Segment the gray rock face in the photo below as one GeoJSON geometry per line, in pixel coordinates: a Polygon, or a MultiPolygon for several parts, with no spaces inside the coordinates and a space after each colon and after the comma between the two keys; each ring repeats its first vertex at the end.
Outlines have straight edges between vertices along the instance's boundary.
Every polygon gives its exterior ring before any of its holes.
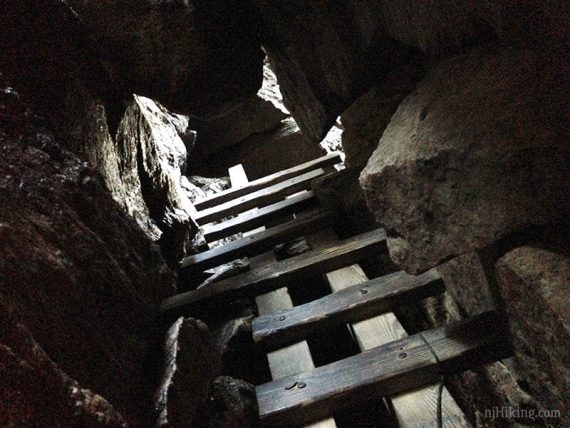
{"type": "Polygon", "coordinates": [[[60,369],[49,357],[24,326],[13,320],[0,299],[0,367],[2,367],[2,381],[0,387],[0,422],[1,426],[72,426],[95,427],[127,427],[126,422],[105,399],[89,390],[83,388],[60,369]]]}
{"type": "Polygon", "coordinates": [[[208,402],[201,410],[196,425],[205,428],[253,428],[259,426],[258,417],[257,405],[254,386],[244,381],[226,376],[220,376],[214,382],[208,402]]]}
{"type": "Polygon", "coordinates": [[[284,98],[285,105],[296,120],[303,133],[313,142],[319,142],[336,120],[340,112],[368,87],[370,77],[368,72],[376,58],[366,53],[376,42],[381,13],[380,3],[355,1],[337,3],[310,1],[279,1],[255,0],[266,29],[263,42],[276,73],[284,98]]]}
{"type": "Polygon", "coordinates": [[[422,0],[397,0],[365,1],[353,0],[340,2],[255,0],[266,30],[263,36],[263,44],[268,52],[280,83],[286,105],[304,133],[313,141],[320,141],[341,112],[368,89],[382,81],[387,71],[395,69],[404,60],[403,47],[412,49],[414,57],[421,53],[437,58],[457,54],[490,41],[499,41],[505,45],[531,46],[540,50],[557,46],[567,49],[570,38],[566,24],[570,18],[569,2],[532,0],[523,2],[504,0],[459,1],[441,0],[426,2],[422,0]]]}
{"type": "Polygon", "coordinates": [[[158,415],[156,425],[158,427],[188,427],[193,426],[193,420],[198,410],[206,401],[212,385],[219,373],[221,364],[219,355],[216,351],[212,336],[206,325],[200,321],[190,318],[179,318],[167,332],[164,349],[165,355],[165,365],[160,385],[156,393],[155,406],[158,415]]]}
{"type": "Polygon", "coordinates": [[[263,56],[257,34],[255,15],[247,2],[220,0],[201,1],[139,0],[67,0],[89,28],[128,93],[137,93],[160,101],[173,111],[201,115],[222,111],[229,106],[234,106],[244,98],[255,94],[261,85],[263,56]]]}
{"type": "Polygon", "coordinates": [[[342,113],[341,118],[344,129],[342,136],[342,147],[346,155],[345,164],[350,167],[364,167],[371,155],[377,147],[381,137],[392,116],[403,99],[412,92],[416,85],[421,72],[416,66],[401,67],[390,73],[381,81],[360,97],[342,113]]]}
{"type": "Polygon", "coordinates": [[[312,184],[312,189],[318,198],[322,208],[328,210],[334,210],[338,212],[338,219],[349,219],[349,223],[343,228],[361,232],[375,228],[375,220],[367,208],[364,194],[359,185],[358,178],[361,170],[354,168],[346,168],[346,169],[320,177],[314,180],[312,184]]]}
{"type": "Polygon", "coordinates": [[[570,16],[570,6],[565,2],[532,0],[524,2],[514,2],[507,0],[483,0],[475,2],[464,0],[456,1],[438,0],[427,3],[421,0],[382,0],[382,9],[384,29],[388,35],[410,46],[416,47],[429,54],[440,56],[458,52],[486,40],[497,39],[508,44],[549,47],[560,42],[568,44],[569,34],[565,25],[570,16]]]}
{"type": "Polygon", "coordinates": [[[568,287],[570,283],[570,258],[566,242],[564,248],[551,245],[527,246],[516,248],[505,255],[496,264],[500,288],[502,296],[507,303],[506,308],[515,354],[532,391],[545,409],[557,409],[561,411],[560,426],[567,426],[570,420],[567,410],[570,399],[570,368],[568,364],[570,360],[570,293],[568,287]]]}
{"type": "Polygon", "coordinates": [[[118,186],[125,189],[125,207],[127,212],[135,217],[143,229],[148,231],[151,238],[159,241],[166,258],[173,263],[179,260],[184,254],[185,245],[189,242],[191,235],[197,228],[191,217],[194,209],[186,191],[183,187],[182,172],[184,171],[187,153],[185,145],[180,136],[172,119],[154,101],[136,95],[132,104],[128,107],[117,134],[117,146],[120,153],[118,168],[120,179],[118,186]]]}
{"type": "Polygon", "coordinates": [[[416,91],[404,100],[388,126],[360,178],[370,208],[379,222],[387,227],[389,234],[388,244],[392,260],[410,272],[423,271],[452,256],[490,245],[510,233],[532,225],[567,222],[569,209],[566,203],[570,179],[567,167],[570,157],[567,145],[570,132],[565,116],[569,98],[560,88],[568,87],[568,78],[557,71],[555,59],[526,50],[506,50],[495,52],[477,52],[448,60],[435,68],[419,85],[416,91]]]}
{"type": "Polygon", "coordinates": [[[464,313],[470,316],[474,316],[490,310],[496,310],[501,306],[498,300],[498,295],[497,286],[494,280],[493,267],[493,258],[482,253],[473,251],[452,259],[440,265],[437,269],[445,284],[447,292],[452,296],[464,313]]]}
{"type": "Polygon", "coordinates": [[[207,169],[201,173],[205,174],[222,175],[227,174],[227,169],[231,166],[242,163],[249,179],[252,180],[302,163],[322,156],[326,153],[319,145],[311,142],[301,132],[293,119],[288,117],[278,127],[268,131],[255,134],[228,150],[218,152],[212,155],[210,159],[215,159],[215,164],[211,161],[201,167],[207,169]]]}
{"type": "Polygon", "coordinates": [[[255,96],[250,97],[233,110],[221,116],[208,120],[191,119],[190,126],[198,132],[197,150],[191,158],[196,158],[195,163],[215,152],[234,145],[244,140],[251,135],[273,129],[279,126],[282,120],[286,119],[289,115],[282,105],[282,99],[275,76],[266,62],[264,66],[264,78],[262,87],[255,96]]]}
{"type": "Polygon", "coordinates": [[[96,170],[65,149],[15,92],[1,83],[0,89],[0,180],[0,331],[1,358],[10,365],[10,375],[2,371],[0,386],[0,426],[30,426],[19,415],[39,416],[35,426],[57,425],[57,418],[61,416],[61,426],[92,426],[75,419],[63,422],[73,409],[63,406],[67,399],[90,402],[92,396],[95,411],[101,395],[131,426],[148,426],[154,380],[148,377],[151,351],[159,339],[158,307],[162,299],[173,293],[176,279],[163,260],[158,249],[112,198],[96,170]],[[53,370],[42,355],[15,348],[16,339],[6,338],[4,327],[11,331],[6,316],[25,327],[61,372],[78,382],[79,391],[72,392],[64,376],[53,370]],[[12,400],[15,395],[22,397],[21,402],[12,400]],[[10,376],[10,385],[3,381],[10,376]],[[94,393],[83,392],[84,387],[94,393]],[[21,361],[31,366],[20,366],[21,361]],[[52,420],[45,419],[51,412],[52,420]],[[44,404],[53,408],[40,408],[44,404]],[[30,413],[34,407],[38,413],[30,413]]]}
{"type": "MultiPolygon", "coordinates": [[[[2,4],[2,14],[6,19],[0,33],[6,41],[6,54],[0,58],[0,67],[23,97],[34,104],[34,110],[42,115],[57,135],[60,143],[85,160],[101,174],[114,199],[132,216],[151,239],[160,241],[166,256],[174,262],[178,259],[191,231],[190,204],[184,192],[180,191],[180,174],[186,162],[186,150],[182,141],[191,146],[193,135],[188,128],[188,118],[170,114],[162,107],[145,98],[137,97],[125,115],[121,100],[128,98],[118,89],[124,83],[108,64],[86,28],[63,2],[50,0],[46,1],[15,2],[10,0],[2,4]],[[174,230],[183,232],[175,236],[174,230]]],[[[101,13],[109,4],[98,3],[101,13]]],[[[77,2],[84,6],[89,2],[77,2]]]]}
{"type": "Polygon", "coordinates": [[[87,160],[101,172],[107,185],[120,201],[124,199],[123,190],[116,186],[119,180],[116,166],[118,154],[111,137],[122,115],[121,99],[123,95],[110,69],[102,59],[99,51],[87,30],[64,2],[57,0],[33,0],[26,2],[7,0],[0,7],[0,14],[5,18],[0,33],[0,37],[4,42],[3,53],[0,57],[0,70],[27,102],[33,105],[34,111],[43,117],[65,147],[87,160]]]}

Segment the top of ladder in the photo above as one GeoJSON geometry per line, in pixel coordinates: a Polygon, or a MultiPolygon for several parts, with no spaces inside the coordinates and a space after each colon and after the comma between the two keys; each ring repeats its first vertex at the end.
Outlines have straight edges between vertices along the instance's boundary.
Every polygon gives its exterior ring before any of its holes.
{"type": "Polygon", "coordinates": [[[195,209],[202,210],[213,207],[233,199],[256,191],[263,188],[302,174],[317,168],[322,168],[334,165],[341,162],[341,158],[340,153],[336,152],[327,155],[282,171],[266,176],[250,182],[240,187],[233,187],[206,198],[195,201],[195,209]]]}

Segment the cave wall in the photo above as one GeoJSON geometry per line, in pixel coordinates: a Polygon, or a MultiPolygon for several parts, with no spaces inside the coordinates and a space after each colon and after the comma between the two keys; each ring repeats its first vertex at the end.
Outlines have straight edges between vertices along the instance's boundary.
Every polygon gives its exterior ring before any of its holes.
{"type": "Polygon", "coordinates": [[[202,119],[190,118],[189,125],[198,132],[194,149],[189,159],[189,168],[193,173],[208,176],[226,176],[228,168],[238,164],[243,165],[249,179],[255,179],[306,162],[324,155],[326,151],[307,137],[299,128],[296,121],[284,105],[281,91],[271,65],[266,59],[263,69],[263,83],[257,94],[248,98],[241,105],[229,112],[212,119],[202,119]]]}
{"type": "Polygon", "coordinates": [[[158,303],[174,291],[176,280],[174,273],[166,266],[158,249],[113,199],[96,170],[67,149],[50,131],[45,122],[36,116],[14,89],[3,82],[0,92],[1,119],[0,148],[0,311],[2,329],[0,336],[2,360],[9,363],[7,372],[3,370],[0,392],[0,423],[21,426],[37,424],[68,426],[97,426],[108,423],[116,427],[126,421],[134,425],[145,425],[150,417],[153,370],[151,352],[159,342],[158,303]]]}
{"type": "Polygon", "coordinates": [[[490,403],[563,407],[568,389],[566,359],[568,314],[567,241],[557,242],[546,230],[566,231],[569,211],[568,92],[568,3],[560,1],[345,1],[177,1],[5,0],[2,4],[0,71],[15,89],[2,83],[0,215],[0,314],[6,327],[0,330],[0,351],[10,377],[0,393],[10,422],[45,421],[50,408],[57,408],[61,424],[119,426],[125,422],[145,426],[153,419],[148,375],[157,359],[145,360],[162,340],[155,321],[158,301],[174,291],[175,276],[162,258],[174,266],[193,234],[191,187],[183,174],[195,171],[221,174],[230,164],[242,162],[253,178],[319,155],[318,144],[341,115],[347,162],[346,181],[323,180],[314,187],[329,204],[341,206],[360,228],[378,224],[387,228],[391,259],[412,273],[438,266],[450,290],[442,299],[421,307],[431,326],[494,308],[503,314],[512,337],[517,367],[501,363],[455,379],[455,388],[474,422],[490,403]],[[262,44],[281,87],[285,109],[274,104],[275,92],[259,86],[264,72],[262,44]],[[174,111],[193,115],[192,119],[167,112],[160,102],[174,111]],[[76,399],[82,402],[76,412],[69,409],[76,399]],[[373,218],[363,213],[365,202],[373,218]]]}
{"type": "MultiPolygon", "coordinates": [[[[201,114],[217,114],[256,92],[261,82],[263,56],[258,44],[232,38],[244,27],[241,21],[228,41],[226,32],[207,29],[222,8],[234,18],[236,7],[220,2],[216,10],[170,2],[128,3],[41,1],[5,1],[0,6],[2,51],[0,55],[0,172],[0,357],[3,369],[0,384],[0,426],[153,426],[157,418],[154,397],[161,373],[161,346],[165,326],[160,325],[159,302],[176,291],[177,276],[167,265],[176,265],[195,229],[192,219],[191,187],[185,177],[188,151],[196,139],[187,118],[167,111],[160,103],[133,93],[158,94],[163,101],[183,112],[190,109],[201,114]],[[196,29],[202,36],[175,39],[186,29],[196,29]],[[235,81],[224,74],[233,67],[235,81]],[[199,74],[203,78],[198,87],[195,79],[199,74]]],[[[218,400],[228,400],[223,388],[204,372],[205,391],[193,404],[197,409],[208,397],[210,383],[218,400]]],[[[187,387],[202,375],[192,370],[184,376],[187,387]]],[[[194,349],[188,349],[185,358],[193,358],[194,349]]]]}

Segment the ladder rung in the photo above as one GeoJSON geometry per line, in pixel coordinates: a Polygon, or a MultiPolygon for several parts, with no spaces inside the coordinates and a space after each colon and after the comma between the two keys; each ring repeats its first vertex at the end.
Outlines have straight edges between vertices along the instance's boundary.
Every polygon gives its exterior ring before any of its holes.
{"type": "Polygon", "coordinates": [[[172,313],[189,309],[198,302],[204,303],[216,299],[233,297],[240,294],[256,295],[273,290],[285,285],[291,286],[302,276],[306,276],[336,269],[353,263],[369,255],[377,253],[385,247],[386,235],[384,229],[377,229],[329,245],[288,259],[273,263],[267,266],[210,285],[210,286],[180,294],[166,299],[161,303],[161,311],[172,313]]]}
{"type": "Polygon", "coordinates": [[[269,187],[265,188],[214,207],[199,211],[195,217],[196,222],[201,225],[232,215],[238,214],[247,210],[257,207],[262,207],[276,202],[291,194],[310,188],[312,181],[320,176],[324,175],[324,169],[317,169],[295,177],[269,187]]]}
{"type": "Polygon", "coordinates": [[[236,259],[244,257],[250,257],[270,249],[275,245],[300,236],[306,233],[328,227],[334,222],[335,216],[331,211],[323,212],[317,210],[275,227],[226,244],[198,254],[187,257],[181,262],[181,268],[188,268],[194,270],[205,270],[236,259]]]}
{"type": "Polygon", "coordinates": [[[324,417],[340,409],[378,397],[393,395],[439,381],[442,373],[450,374],[470,369],[484,363],[507,357],[510,353],[506,335],[494,313],[486,313],[462,322],[434,329],[402,339],[316,369],[270,382],[256,387],[260,418],[263,425],[273,427],[301,425],[324,417]]]}
{"type": "Polygon", "coordinates": [[[203,227],[203,234],[204,238],[208,243],[241,232],[245,232],[265,224],[269,221],[295,213],[301,210],[316,206],[318,204],[318,200],[312,191],[309,191],[259,209],[251,213],[245,213],[237,217],[215,225],[207,225],[203,227]]]}
{"type": "Polygon", "coordinates": [[[203,210],[220,204],[270,186],[318,168],[325,168],[341,162],[340,154],[335,152],[322,157],[270,175],[250,182],[248,184],[238,188],[231,188],[204,199],[198,200],[195,204],[196,210],[203,210]]]}
{"type": "Polygon", "coordinates": [[[272,349],[305,338],[310,334],[340,324],[358,321],[390,311],[397,306],[409,303],[444,292],[445,288],[436,270],[432,270],[417,276],[410,275],[404,272],[398,272],[368,281],[331,294],[306,304],[295,307],[289,310],[255,318],[252,323],[253,337],[256,342],[272,349]]]}

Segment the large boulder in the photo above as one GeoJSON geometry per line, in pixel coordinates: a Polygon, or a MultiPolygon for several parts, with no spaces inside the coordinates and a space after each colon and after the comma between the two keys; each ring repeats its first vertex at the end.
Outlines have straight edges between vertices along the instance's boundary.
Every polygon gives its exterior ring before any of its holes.
{"type": "Polygon", "coordinates": [[[264,28],[263,43],[278,78],[286,106],[307,138],[316,143],[322,140],[341,112],[370,86],[374,76],[379,74],[384,60],[390,56],[391,63],[397,62],[398,55],[388,41],[382,44],[382,49],[378,49],[381,20],[381,3],[356,1],[340,2],[302,1],[279,1],[255,0],[264,28]]]}
{"type": "Polygon", "coordinates": [[[255,14],[249,3],[236,0],[203,0],[183,1],[161,0],[66,0],[85,23],[101,46],[106,58],[112,65],[126,90],[159,100],[171,110],[198,115],[207,115],[222,111],[247,97],[255,94],[261,85],[263,55],[259,42],[255,14]]]}
{"type": "Polygon", "coordinates": [[[389,72],[383,80],[374,86],[352,104],[342,113],[341,118],[344,129],[342,133],[342,148],[346,155],[345,164],[350,167],[358,167],[363,168],[376,148],[381,137],[392,116],[403,99],[413,91],[422,72],[421,67],[408,65],[389,72]]]}
{"type": "Polygon", "coordinates": [[[561,46],[566,50],[570,39],[567,23],[570,18],[569,2],[531,0],[520,2],[505,0],[458,1],[442,0],[429,1],[417,0],[343,1],[255,0],[263,25],[263,43],[272,61],[284,95],[285,103],[302,130],[313,141],[320,141],[341,112],[372,86],[382,81],[387,71],[392,70],[407,61],[404,48],[408,48],[415,59],[421,53],[438,60],[493,41],[508,45],[527,46],[550,49],[554,46],[561,46]]]}
{"type": "Polygon", "coordinates": [[[532,244],[515,248],[502,257],[496,264],[498,279],[501,295],[505,301],[510,333],[515,353],[527,382],[532,392],[546,409],[558,410],[561,417],[560,426],[568,426],[570,419],[567,408],[570,401],[570,291],[568,287],[570,283],[570,255],[567,241],[560,244],[547,243],[532,244]]]}
{"type": "Polygon", "coordinates": [[[119,127],[116,140],[119,157],[117,166],[120,180],[117,186],[125,190],[125,208],[149,234],[152,239],[159,241],[164,255],[168,261],[175,263],[184,256],[186,247],[197,227],[191,217],[195,210],[183,185],[182,174],[185,170],[187,154],[186,146],[180,137],[176,125],[181,126],[179,117],[177,121],[155,102],[145,97],[134,96],[134,100],[127,109],[119,127]]]}
{"type": "Polygon", "coordinates": [[[279,126],[271,130],[254,134],[238,144],[233,146],[231,150],[224,150],[211,154],[208,161],[199,166],[198,173],[206,175],[222,175],[227,174],[227,168],[241,163],[244,167],[248,177],[251,180],[274,173],[323,156],[326,152],[322,147],[308,140],[300,130],[293,118],[289,117],[281,122],[279,126]]]}
{"type": "Polygon", "coordinates": [[[556,59],[530,50],[501,50],[478,51],[451,59],[434,68],[420,84],[415,92],[404,100],[390,122],[360,178],[370,208],[379,222],[386,226],[389,234],[388,243],[392,259],[411,273],[423,271],[453,256],[490,245],[513,232],[532,226],[568,222],[570,211],[567,201],[570,179],[568,165],[570,153],[567,143],[570,131],[566,116],[570,93],[559,90],[569,86],[568,76],[558,70],[556,59]]]}
{"type": "Polygon", "coordinates": [[[210,390],[214,381],[219,374],[221,367],[220,357],[216,350],[212,336],[207,326],[200,321],[192,318],[179,318],[170,328],[167,333],[164,348],[164,365],[160,383],[155,396],[155,407],[157,414],[156,427],[162,427],[179,428],[197,426],[194,420],[201,406],[208,400],[210,390]]]}
{"type": "Polygon", "coordinates": [[[498,40],[506,44],[510,44],[549,48],[558,43],[567,44],[570,40],[566,23],[570,17],[570,7],[567,2],[555,0],[548,1],[534,0],[515,2],[508,0],[481,0],[476,2],[467,0],[438,0],[427,2],[420,0],[382,0],[383,27],[388,35],[407,45],[416,47],[431,55],[440,56],[456,53],[485,41],[498,40]]]}
{"type": "Polygon", "coordinates": [[[5,426],[70,426],[119,428],[126,426],[126,422],[105,399],[82,387],[59,368],[49,357],[24,326],[14,321],[4,306],[0,306],[0,367],[2,367],[2,378],[0,386],[0,425],[5,426]]]}
{"type": "MultiPolygon", "coordinates": [[[[0,293],[3,302],[1,319],[9,312],[15,323],[23,325],[61,371],[87,389],[103,397],[133,426],[147,426],[152,402],[152,351],[159,339],[158,318],[160,301],[174,291],[176,279],[164,262],[158,249],[112,198],[96,171],[64,148],[10,87],[2,84],[0,92],[0,177],[0,293]]],[[[0,396],[5,397],[6,389],[20,384],[22,397],[30,397],[31,391],[25,391],[29,375],[34,375],[31,371],[22,374],[22,383],[12,377],[19,374],[11,371],[11,383],[7,386],[3,372],[0,381],[0,396]]],[[[14,356],[14,348],[1,337],[4,355],[15,361],[29,358],[14,356]]],[[[6,407],[15,403],[0,399],[0,416],[10,414],[6,407]]],[[[16,402],[16,407],[30,405],[27,401],[16,402]]],[[[20,425],[20,419],[9,422],[16,426],[20,425]]]]}
{"type": "Polygon", "coordinates": [[[197,417],[195,426],[203,428],[255,428],[259,427],[259,421],[257,403],[254,385],[241,380],[226,376],[220,376],[215,381],[212,386],[209,399],[201,409],[197,417]]]}
{"type": "Polygon", "coordinates": [[[225,114],[208,120],[191,118],[190,125],[198,134],[195,151],[190,161],[195,165],[200,162],[210,154],[235,145],[254,134],[274,129],[285,119],[289,116],[282,104],[282,97],[274,74],[266,61],[263,71],[264,78],[262,86],[257,94],[248,98],[236,108],[225,114]]]}

